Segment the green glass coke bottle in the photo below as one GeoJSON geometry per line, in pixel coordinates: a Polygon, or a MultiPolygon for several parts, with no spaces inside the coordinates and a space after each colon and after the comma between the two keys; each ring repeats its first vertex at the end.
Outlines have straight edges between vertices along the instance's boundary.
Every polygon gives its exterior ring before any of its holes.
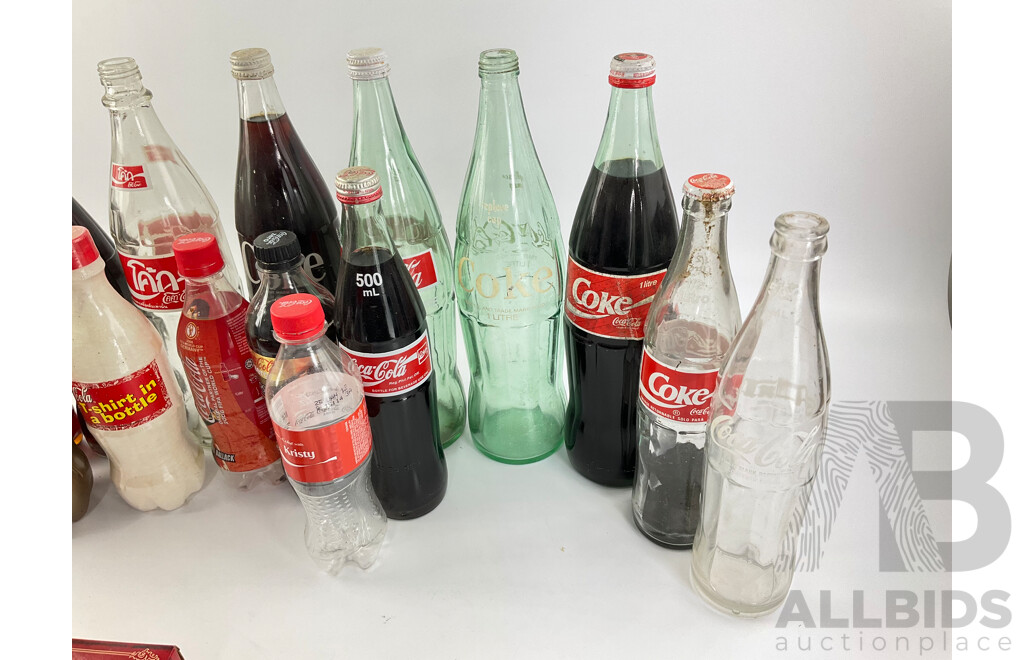
{"type": "Polygon", "coordinates": [[[349,166],[368,166],[379,173],[384,194],[380,202],[386,224],[422,299],[426,313],[433,366],[436,377],[438,416],[443,447],[449,446],[461,435],[465,426],[466,412],[462,382],[456,366],[455,341],[455,309],[451,247],[434,197],[400,120],[388,77],[390,66],[387,54],[381,48],[362,48],[349,51],[347,58],[349,75],[353,81],[354,120],[349,166]]]}
{"type": "Polygon", "coordinates": [[[458,212],[455,253],[456,292],[471,372],[469,387],[469,426],[475,444],[487,456],[506,463],[528,463],[552,454],[562,442],[566,400],[562,377],[561,316],[564,252],[555,204],[532,141],[518,84],[519,60],[514,50],[495,49],[482,52],[478,63],[481,86],[475,141],[458,212]]]}

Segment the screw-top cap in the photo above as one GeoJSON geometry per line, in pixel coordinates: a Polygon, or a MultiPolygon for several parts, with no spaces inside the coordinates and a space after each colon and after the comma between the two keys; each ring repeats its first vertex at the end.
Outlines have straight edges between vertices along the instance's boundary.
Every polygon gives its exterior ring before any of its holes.
{"type": "Polygon", "coordinates": [[[101,257],[90,233],[85,227],[79,226],[72,226],[72,270],[76,270],[91,264],[101,257]]]}
{"type": "Polygon", "coordinates": [[[230,56],[233,78],[240,80],[258,80],[267,78],[273,75],[274,71],[269,52],[263,48],[247,48],[233,51],[230,56]]]}
{"type": "Polygon", "coordinates": [[[260,234],[253,243],[255,258],[258,263],[265,266],[278,266],[298,262],[301,257],[301,249],[296,234],[287,230],[275,230],[260,234]]]}
{"type": "Polygon", "coordinates": [[[497,49],[491,49],[481,52],[478,63],[478,72],[480,75],[487,74],[496,74],[514,72],[519,72],[519,61],[516,51],[512,49],[499,48],[497,49]]]}
{"type": "Polygon", "coordinates": [[[701,173],[689,177],[684,185],[684,195],[701,201],[720,201],[732,197],[734,193],[734,184],[728,176],[716,173],[701,173]]]}
{"type": "Polygon", "coordinates": [[[352,80],[373,80],[387,77],[390,70],[389,57],[383,49],[378,47],[355,48],[348,52],[346,58],[349,76],[352,80]]]}
{"type": "Polygon", "coordinates": [[[300,341],[311,338],[323,331],[325,323],[325,317],[321,302],[316,296],[304,293],[286,295],[273,303],[270,310],[271,321],[274,332],[281,340],[290,341],[300,341]]]}
{"type": "Polygon", "coordinates": [[[218,247],[216,237],[209,233],[201,232],[181,236],[174,240],[172,247],[178,269],[179,274],[185,277],[192,278],[210,276],[223,268],[224,263],[218,247]]]}
{"type": "Polygon", "coordinates": [[[363,204],[375,201],[382,197],[382,191],[380,185],[380,177],[372,168],[361,166],[345,168],[337,174],[336,183],[337,199],[344,204],[363,204]]]}
{"type": "Polygon", "coordinates": [[[655,81],[655,61],[652,55],[639,52],[619,53],[612,58],[610,67],[609,82],[614,87],[631,89],[647,87],[653,85],[655,81]]]}

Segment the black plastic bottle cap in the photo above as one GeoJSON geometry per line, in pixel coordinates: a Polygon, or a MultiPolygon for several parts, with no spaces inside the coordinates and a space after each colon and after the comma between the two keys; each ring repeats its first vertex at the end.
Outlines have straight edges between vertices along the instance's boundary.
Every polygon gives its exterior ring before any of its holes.
{"type": "Polygon", "coordinates": [[[288,264],[293,261],[297,262],[301,256],[301,249],[296,234],[287,230],[275,230],[260,234],[253,243],[256,262],[266,266],[278,266],[288,264]]]}

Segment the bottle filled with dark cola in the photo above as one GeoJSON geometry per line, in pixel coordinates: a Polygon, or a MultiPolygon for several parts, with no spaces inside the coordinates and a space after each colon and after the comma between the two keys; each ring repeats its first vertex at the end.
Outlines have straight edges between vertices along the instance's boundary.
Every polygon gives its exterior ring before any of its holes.
{"type": "Polygon", "coordinates": [[[280,342],[275,338],[270,311],[272,304],[277,300],[287,295],[301,293],[310,294],[319,299],[327,322],[325,335],[329,341],[336,342],[335,327],[333,321],[334,297],[327,289],[313,281],[303,267],[304,260],[296,234],[287,230],[276,230],[260,234],[253,243],[257,271],[261,278],[259,286],[253,296],[246,315],[246,333],[256,372],[264,385],[280,348],[280,342]]]}
{"type": "Polygon", "coordinates": [[[565,320],[569,391],[565,442],[572,466],[590,480],[609,486],[628,486],[633,483],[637,441],[636,430],[638,386],[645,322],[652,301],[665,275],[677,242],[678,226],[675,204],[661,154],[653,109],[652,89],[655,79],[655,61],[645,53],[622,53],[612,59],[609,80],[612,90],[606,123],[595,161],[581,198],[570,233],[565,296],[565,320]]]}
{"type": "Polygon", "coordinates": [[[371,481],[389,519],[410,519],[426,514],[438,505],[446,493],[447,471],[438,422],[436,384],[431,361],[425,311],[414,282],[391,239],[382,212],[380,178],[371,167],[350,167],[337,174],[337,198],[342,203],[341,219],[343,240],[342,263],[336,294],[335,320],[340,348],[357,362],[363,384],[374,444],[371,471],[371,481]]]}
{"type": "Polygon", "coordinates": [[[263,48],[247,48],[231,53],[232,74],[238,83],[240,130],[235,199],[235,220],[249,292],[253,293],[261,281],[256,267],[253,241],[262,233],[277,229],[288,229],[296,234],[304,259],[303,268],[314,282],[330,289],[336,284],[340,259],[336,209],[329,189],[299,137],[283,104],[273,77],[274,70],[269,53],[263,48]]]}

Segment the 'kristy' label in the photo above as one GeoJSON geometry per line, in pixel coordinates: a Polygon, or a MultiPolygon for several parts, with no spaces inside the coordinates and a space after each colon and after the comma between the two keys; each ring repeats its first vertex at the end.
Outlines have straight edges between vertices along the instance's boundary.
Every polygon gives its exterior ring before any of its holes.
{"type": "Polygon", "coordinates": [[[139,165],[135,166],[114,164],[112,162],[111,169],[111,186],[115,188],[124,189],[142,189],[148,187],[143,166],[139,165]]]}
{"type": "Polygon", "coordinates": [[[294,480],[301,483],[320,483],[332,481],[350,473],[363,464],[370,453],[372,438],[365,401],[361,399],[359,407],[342,420],[323,428],[293,431],[273,423],[285,471],[294,480]]]}
{"type": "Polygon", "coordinates": [[[151,421],[170,408],[171,403],[166,385],[160,374],[156,359],[147,366],[131,374],[115,380],[97,383],[72,381],[73,395],[87,425],[99,431],[123,431],[151,421]]]}
{"type": "Polygon", "coordinates": [[[401,349],[387,353],[364,353],[348,349],[343,344],[341,348],[356,361],[360,373],[365,395],[381,397],[400,395],[413,390],[429,378],[432,372],[427,333],[425,332],[415,341],[401,349]]]}
{"type": "Polygon", "coordinates": [[[119,256],[134,303],[140,308],[159,311],[179,310],[183,307],[184,285],[184,278],[178,274],[176,261],[173,255],[161,257],[147,257],[129,256],[119,252],[119,256]]]}
{"type": "Polygon", "coordinates": [[[592,334],[610,338],[634,340],[643,338],[645,321],[654,297],[666,273],[666,269],[641,275],[627,276],[607,275],[581,266],[570,255],[567,267],[567,287],[565,299],[565,313],[568,320],[581,329],[592,334]]]}
{"type": "Polygon", "coordinates": [[[653,357],[645,345],[643,353],[640,372],[639,395],[640,402],[653,413],[669,421],[680,423],[705,423],[709,419],[713,393],[715,393],[718,371],[694,372],[679,371],[653,357]]]}
{"type": "Polygon", "coordinates": [[[438,280],[434,261],[431,250],[428,248],[423,251],[410,257],[403,257],[403,261],[407,268],[415,284],[417,289],[424,289],[435,284],[438,280]]]}

